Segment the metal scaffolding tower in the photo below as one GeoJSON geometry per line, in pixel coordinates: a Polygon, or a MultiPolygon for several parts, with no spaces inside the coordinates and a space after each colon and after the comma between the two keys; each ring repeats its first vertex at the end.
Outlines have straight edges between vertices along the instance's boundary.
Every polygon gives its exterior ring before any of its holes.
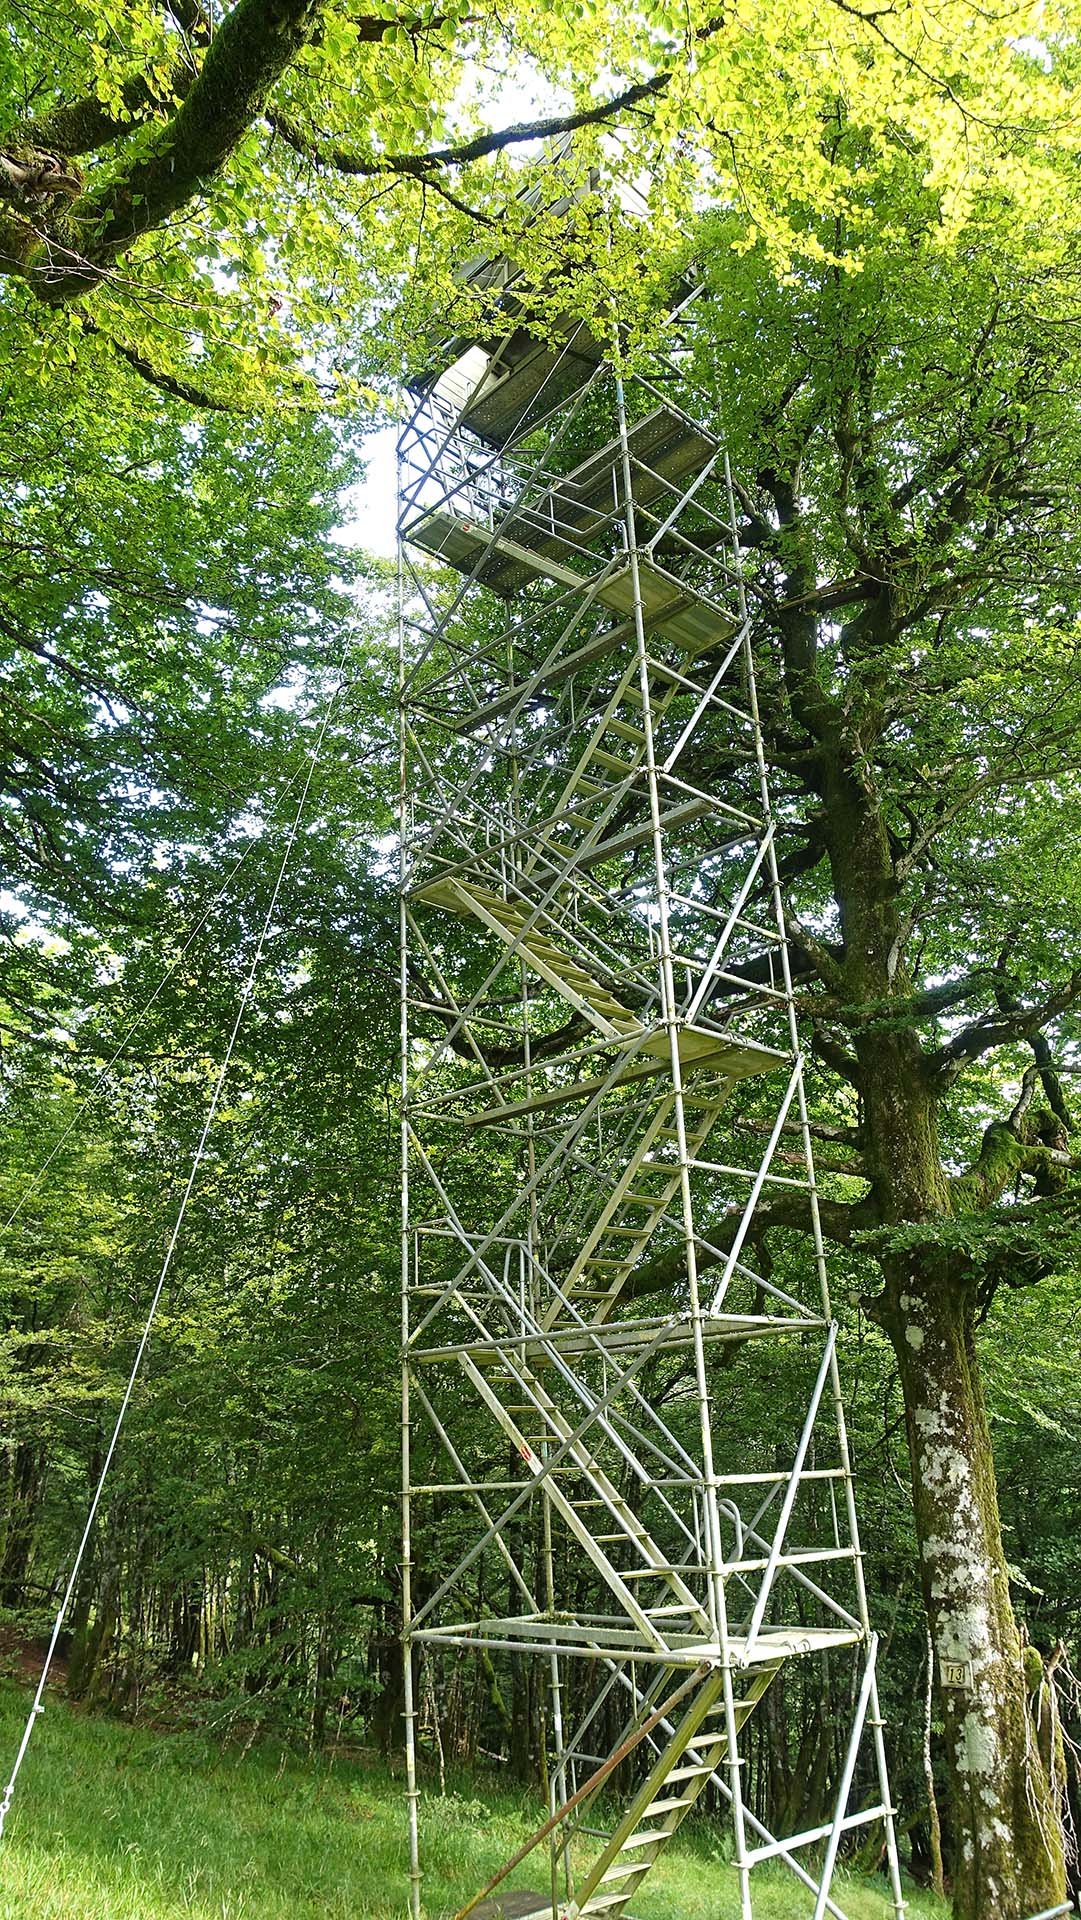
{"type": "Polygon", "coordinates": [[[904,1912],[813,1163],[770,793],[731,477],[719,438],[695,419],[684,370],[699,300],[684,288],[673,303],[664,349],[627,373],[588,328],[558,318],[543,334],[524,323],[508,263],[487,259],[470,276],[499,298],[492,338],[448,343],[444,364],[422,383],[400,442],[404,1600],[407,1755],[413,1842],[413,1913],[419,1915],[416,1665],[476,1650],[489,1684],[517,1675],[546,1731],[548,1886],[514,1912],[622,1917],[685,1816],[704,1795],[728,1803],[744,1920],[753,1915],[753,1869],[780,1861],[804,1888],[792,1911],[844,1919],[835,1873],[841,1843],[877,1822],[898,1917],[904,1912]],[[780,1673],[825,1662],[851,1721],[840,1741],[830,1816],[808,1831],[774,1837],[745,1783],[754,1709],[780,1673]],[[811,1236],[805,1289],[780,1286],[755,1223],[760,1201],[799,1193],[811,1236]],[[743,1390],[760,1409],[761,1446],[733,1459],[725,1418],[743,1390]],[[768,1393],[773,1368],[801,1395],[806,1417],[787,1433],[768,1393]],[[419,1501],[441,1563],[411,1558],[411,1517],[419,1501]]]}

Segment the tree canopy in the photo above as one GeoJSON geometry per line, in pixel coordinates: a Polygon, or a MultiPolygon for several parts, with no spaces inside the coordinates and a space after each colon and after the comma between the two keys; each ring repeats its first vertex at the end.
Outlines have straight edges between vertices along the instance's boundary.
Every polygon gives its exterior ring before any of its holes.
{"type": "MultiPolygon", "coordinates": [[[[976,225],[1016,258],[1059,260],[1074,225],[1075,25],[1069,5],[973,10],[956,0],[882,8],[822,0],[718,14],[708,5],[619,8],[599,0],[558,8],[488,5],[365,10],[324,0],[239,0],[227,9],[186,1],[48,8],[32,0],[11,21],[0,50],[0,96],[8,105],[0,150],[1,264],[26,294],[3,307],[28,363],[47,373],[78,348],[88,328],[143,371],[226,405],[276,393],[300,404],[311,384],[353,402],[358,384],[400,359],[410,328],[394,324],[407,273],[446,295],[468,234],[499,224],[501,245],[515,241],[506,205],[536,169],[537,134],[574,130],[576,167],[648,179],[654,253],[681,250],[689,201],[705,192],[740,209],[739,247],[764,244],[777,264],[836,255],[835,239],[806,206],[845,225],[844,259],[854,266],[874,233],[899,221],[913,168],[934,205],[943,244],[976,225]],[[880,187],[903,175],[896,211],[880,187]],[[541,110],[507,114],[508,96],[541,110]]],[[[615,269],[624,305],[640,279],[629,255],[615,269]]],[[[548,244],[532,208],[531,246],[548,244]]]]}

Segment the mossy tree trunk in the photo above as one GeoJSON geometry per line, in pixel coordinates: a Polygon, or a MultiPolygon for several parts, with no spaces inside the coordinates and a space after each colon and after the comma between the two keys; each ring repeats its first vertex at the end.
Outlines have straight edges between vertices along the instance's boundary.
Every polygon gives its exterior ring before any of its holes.
{"type": "Polygon", "coordinates": [[[1059,1795],[1037,1744],[1020,1633],[1012,1610],[998,1508],[991,1440],[974,1343],[974,1291],[938,1260],[890,1262],[883,1318],[897,1356],[904,1398],[922,1586],[936,1660],[955,1838],[953,1885],[955,1912],[966,1920],[1017,1920],[1055,1906],[1067,1898],[1059,1795]]]}
{"type": "Polygon", "coordinates": [[[904,1407],[922,1591],[934,1653],[954,1843],[952,1890],[957,1920],[1023,1920],[1066,1899],[1062,1811],[1057,1787],[1039,1753],[999,1517],[991,1434],[982,1388],[975,1337],[979,1297],[977,1282],[965,1259],[949,1249],[947,1228],[959,1191],[942,1170],[934,1100],[922,1056],[913,1043],[896,1035],[859,1045],[868,1162],[875,1167],[875,1192],[884,1225],[926,1227],[921,1246],[882,1261],[884,1287],[873,1308],[896,1354],[904,1407]],[[941,1246],[936,1244],[935,1220],[942,1222],[941,1246]]]}
{"type": "MultiPolygon", "coordinates": [[[[903,1398],[922,1589],[936,1662],[938,1697],[944,1725],[954,1852],[951,1887],[957,1920],[1020,1920],[1066,1900],[1062,1810],[1057,1787],[1038,1748],[999,1517],[991,1434],[981,1383],[975,1336],[980,1299],[979,1272],[952,1243],[949,1223],[973,1201],[994,1201],[1017,1173],[1040,1162],[1023,1123],[988,1128],[973,1168],[962,1179],[948,1175],[939,1140],[940,1073],[908,1025],[888,1019],[854,1024],[848,1075],[860,1098],[863,1166],[884,1245],[911,1235],[911,1247],[881,1254],[883,1288],[872,1307],[895,1352],[903,1398]]],[[[904,1006],[914,991],[903,961],[904,935],[891,845],[876,784],[857,762],[852,737],[841,727],[826,733],[822,786],[827,805],[826,843],[845,944],[833,978],[851,1008],[904,1006]]]]}

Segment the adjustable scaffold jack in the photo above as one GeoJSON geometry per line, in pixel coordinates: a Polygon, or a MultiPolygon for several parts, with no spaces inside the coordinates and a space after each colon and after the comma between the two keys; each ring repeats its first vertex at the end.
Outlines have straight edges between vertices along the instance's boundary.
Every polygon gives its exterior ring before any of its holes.
{"type": "Polygon", "coordinates": [[[490,341],[456,342],[419,391],[400,443],[404,1666],[414,1916],[420,1916],[417,1666],[478,1656],[490,1686],[515,1676],[542,1739],[549,1808],[545,1891],[514,1894],[514,1914],[623,1917],[686,1815],[703,1799],[728,1806],[743,1919],[754,1916],[754,1868],[773,1860],[795,1876],[793,1912],[845,1920],[837,1856],[851,1836],[877,1829],[897,1917],[904,1909],[808,1121],[753,645],[727,457],[686,376],[703,307],[686,289],[670,317],[667,348],[626,371],[584,325],[539,337],[513,319],[511,270],[485,262],[511,316],[490,341]],[[790,1701],[817,1665],[830,1665],[832,1698],[849,1704],[827,1816],[805,1832],[774,1836],[745,1785],[754,1711],[781,1671],[790,1701]],[[762,1258],[755,1211],[779,1187],[802,1194],[812,1247],[801,1283],[779,1286],[762,1258]],[[803,1422],[771,1410],[755,1446],[741,1421],[736,1458],[725,1415],[746,1389],[768,1408],[767,1356],[785,1371],[784,1409],[802,1386],[803,1422]],[[409,1543],[422,1518],[426,1548],[418,1567],[409,1543]]]}

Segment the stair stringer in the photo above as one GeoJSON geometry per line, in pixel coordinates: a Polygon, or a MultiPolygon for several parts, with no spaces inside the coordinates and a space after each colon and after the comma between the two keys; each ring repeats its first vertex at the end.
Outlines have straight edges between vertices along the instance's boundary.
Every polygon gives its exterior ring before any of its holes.
{"type": "MultiPolygon", "coordinates": [[[[817,1826],[796,1834],[776,1836],[744,1803],[741,1812],[743,1824],[755,1844],[745,1850],[745,1871],[770,1860],[778,1861],[815,1899],[814,1920],[852,1920],[833,1894],[840,1840],[895,1813],[885,1795],[880,1752],[874,1750],[881,1730],[876,1685],[878,1638],[873,1633],[862,1649],[862,1673],[858,1674],[852,1717],[848,1732],[845,1765],[830,1817],[817,1826]],[[869,1771],[878,1781],[879,1799],[853,1812],[851,1804],[855,1763],[868,1740],[873,1750],[866,1756],[869,1771]],[[820,1847],[826,1842],[822,1862],[805,1864],[798,1856],[803,1849],[820,1847]]],[[[631,1693],[633,1720],[644,1718],[651,1699],[633,1680],[625,1667],[613,1668],[613,1675],[631,1693]]],[[[726,1752],[713,1759],[711,1774],[699,1790],[710,1784],[730,1806],[734,1797],[725,1766],[726,1752]]],[[[677,1729],[674,1722],[665,1716],[647,1738],[659,1759],[677,1729]]],[[[707,1732],[693,1735],[687,1749],[689,1762],[702,1766],[711,1759],[712,1747],[707,1732]]],[[[766,1686],[782,1668],[783,1659],[770,1665],[766,1686]]],[[[795,1653],[787,1658],[806,1657],[795,1653]]]]}

